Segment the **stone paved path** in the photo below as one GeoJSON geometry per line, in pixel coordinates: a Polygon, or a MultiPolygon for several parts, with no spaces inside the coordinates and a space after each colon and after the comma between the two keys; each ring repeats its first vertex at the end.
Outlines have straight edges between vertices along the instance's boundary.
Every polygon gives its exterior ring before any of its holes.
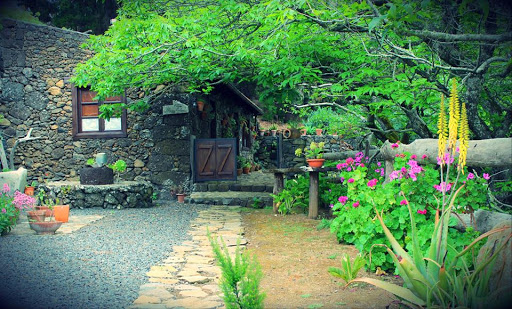
{"type": "Polygon", "coordinates": [[[237,240],[240,236],[240,243],[243,247],[247,243],[243,236],[243,230],[239,206],[212,206],[207,209],[199,212],[198,216],[191,224],[189,234],[193,238],[189,241],[185,241],[181,246],[174,246],[170,256],[151,268],[147,274],[149,282],[140,287],[139,296],[132,305],[131,309],[156,308],[224,308],[218,284],[221,272],[215,261],[211,247],[207,237],[208,229],[213,236],[222,236],[232,255],[236,247],[237,240]]]}

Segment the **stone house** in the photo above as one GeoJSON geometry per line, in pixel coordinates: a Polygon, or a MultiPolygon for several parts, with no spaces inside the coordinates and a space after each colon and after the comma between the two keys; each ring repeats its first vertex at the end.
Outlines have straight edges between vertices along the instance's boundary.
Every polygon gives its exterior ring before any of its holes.
{"type": "Polygon", "coordinates": [[[32,136],[41,136],[39,140],[19,144],[16,151],[15,166],[22,165],[28,169],[28,180],[66,180],[78,178],[80,169],[86,165],[86,160],[103,151],[109,155],[109,164],[118,159],[125,160],[128,168],[121,178],[128,180],[146,180],[158,186],[182,185],[188,188],[202,171],[214,180],[227,167],[235,172],[221,178],[236,177],[235,162],[236,155],[250,155],[249,150],[253,142],[252,130],[256,124],[256,116],[262,113],[261,109],[234,85],[220,85],[207,97],[200,98],[182,91],[179,86],[171,87],[158,86],[154,91],[160,94],[147,111],[140,113],[125,111],[121,117],[107,121],[98,118],[98,105],[114,102],[128,102],[144,94],[128,88],[125,96],[108,98],[103,102],[94,102],[94,93],[86,89],[79,89],[68,81],[76,65],[92,56],[91,52],[79,47],[88,38],[88,34],[52,27],[5,19],[0,22],[0,113],[5,117],[0,122],[0,132],[6,149],[10,149],[16,140],[26,135],[29,129],[33,128],[32,136]],[[221,143],[231,142],[228,161],[222,160],[225,156],[221,143]],[[197,103],[200,99],[207,102],[202,112],[198,111],[197,103]],[[207,155],[197,159],[197,154],[204,150],[207,155]]]}

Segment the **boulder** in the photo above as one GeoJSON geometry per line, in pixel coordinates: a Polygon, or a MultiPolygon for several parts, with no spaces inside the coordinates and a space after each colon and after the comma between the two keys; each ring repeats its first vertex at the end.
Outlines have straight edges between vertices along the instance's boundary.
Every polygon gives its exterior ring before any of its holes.
{"type": "Polygon", "coordinates": [[[472,222],[470,214],[458,214],[458,218],[462,219],[461,223],[459,219],[457,225],[455,228],[461,231],[464,231],[466,226],[476,226],[476,230],[482,233],[487,232],[496,226],[499,222],[512,222],[512,216],[508,214],[491,211],[483,210],[480,209],[474,212],[474,222],[472,222]]]}
{"type": "MultiPolygon", "coordinates": [[[[499,295],[501,305],[508,304],[512,301],[512,241],[511,237],[512,233],[512,223],[509,219],[494,226],[495,229],[502,228],[506,228],[502,231],[494,234],[488,237],[486,244],[482,246],[477,257],[477,261],[479,264],[485,260],[506,241],[507,242],[504,248],[498,254],[494,262],[491,275],[489,282],[490,291],[499,291],[499,295]]],[[[489,304],[491,308],[506,308],[500,306],[498,307],[492,306],[497,304],[489,304]]]]}

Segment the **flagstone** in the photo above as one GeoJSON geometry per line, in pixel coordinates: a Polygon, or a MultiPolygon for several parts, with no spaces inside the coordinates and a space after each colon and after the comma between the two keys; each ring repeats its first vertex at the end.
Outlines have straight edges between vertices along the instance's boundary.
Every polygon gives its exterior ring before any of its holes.
{"type": "Polygon", "coordinates": [[[159,304],[161,303],[161,299],[159,297],[144,295],[140,295],[134,302],[134,304],[159,304]]]}
{"type": "Polygon", "coordinates": [[[210,295],[201,290],[184,290],[186,291],[181,291],[179,294],[179,296],[184,297],[194,297],[203,298],[210,295]]]}
{"type": "Polygon", "coordinates": [[[171,285],[179,283],[179,280],[175,279],[163,278],[149,278],[148,281],[152,283],[161,283],[171,285]]]}
{"type": "Polygon", "coordinates": [[[201,284],[210,282],[213,279],[204,276],[200,276],[200,275],[198,276],[192,276],[182,277],[181,279],[189,283],[194,284],[201,284]]]}
{"type": "Polygon", "coordinates": [[[193,309],[200,308],[216,308],[221,305],[220,303],[211,301],[205,301],[198,298],[190,297],[187,298],[179,299],[166,302],[165,305],[168,307],[174,308],[177,307],[181,307],[193,309]]]}

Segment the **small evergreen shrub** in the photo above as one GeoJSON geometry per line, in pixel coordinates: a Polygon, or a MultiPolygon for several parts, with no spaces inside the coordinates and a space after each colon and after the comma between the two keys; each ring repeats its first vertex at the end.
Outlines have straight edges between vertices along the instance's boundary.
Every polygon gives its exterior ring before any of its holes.
{"type": "Polygon", "coordinates": [[[249,308],[253,309],[263,308],[263,301],[265,297],[264,293],[260,292],[259,285],[263,274],[260,266],[255,257],[250,255],[247,251],[241,252],[240,244],[238,239],[234,260],[231,258],[227,247],[221,236],[219,241],[208,232],[208,237],[219,266],[220,266],[222,273],[219,285],[223,293],[223,299],[227,309],[242,309],[249,308]]]}

